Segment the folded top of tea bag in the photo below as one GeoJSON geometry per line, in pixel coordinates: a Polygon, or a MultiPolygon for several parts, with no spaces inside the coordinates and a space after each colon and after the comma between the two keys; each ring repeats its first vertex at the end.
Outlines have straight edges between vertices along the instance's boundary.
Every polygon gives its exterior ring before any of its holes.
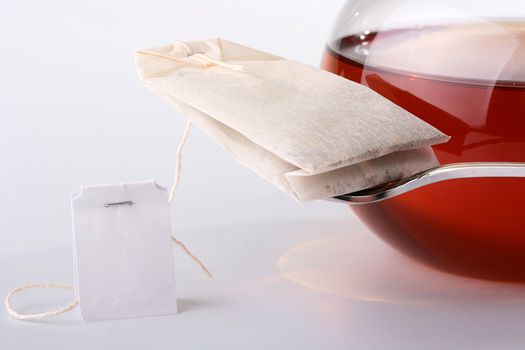
{"type": "Polygon", "coordinates": [[[165,99],[222,145],[240,161],[299,200],[307,200],[334,196],[371,186],[433,166],[436,162],[430,151],[405,152],[445,141],[449,138],[436,129],[366,87],[313,67],[250,48],[222,39],[214,39],[205,41],[179,42],[169,46],[138,51],[137,64],[140,75],[145,84],[165,99]],[[388,169],[383,169],[376,159],[371,167],[370,161],[387,155],[388,169]],[[306,185],[296,178],[310,177],[306,185]]]}

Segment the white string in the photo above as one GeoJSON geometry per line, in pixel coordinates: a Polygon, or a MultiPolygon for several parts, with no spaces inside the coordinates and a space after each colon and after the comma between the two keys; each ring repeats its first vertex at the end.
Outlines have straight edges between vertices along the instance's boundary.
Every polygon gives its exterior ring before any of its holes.
{"type": "Polygon", "coordinates": [[[10,316],[17,319],[22,320],[36,320],[41,319],[47,317],[51,317],[59,315],[67,312],[75,308],[79,303],[78,298],[66,306],[62,308],[50,311],[39,313],[30,314],[26,314],[20,313],[13,309],[11,303],[11,299],[14,295],[23,291],[27,289],[36,288],[58,288],[70,290],[73,290],[73,286],[63,284],[45,283],[37,283],[35,284],[30,284],[19,287],[14,289],[9,292],[6,298],[4,303],[7,311],[10,316]]]}
{"type": "Polygon", "coordinates": [[[195,261],[207,275],[211,280],[213,277],[211,273],[208,269],[205,264],[204,264],[193,254],[191,252],[182,242],[178,240],[172,235],[171,238],[173,242],[181,247],[181,249],[195,261]]]}
{"type": "Polygon", "coordinates": [[[171,188],[170,189],[168,199],[169,204],[172,204],[173,202],[175,192],[179,184],[180,178],[182,158],[182,152],[187,140],[188,135],[191,129],[192,123],[190,120],[186,124],[184,131],[177,149],[176,155],[175,168],[174,176],[171,188]]]}
{"type": "Polygon", "coordinates": [[[245,68],[241,65],[229,63],[224,61],[215,59],[201,52],[197,52],[193,53],[189,47],[185,43],[179,42],[180,45],[184,47],[187,52],[185,57],[179,58],[157,52],[141,50],[137,52],[144,55],[153,56],[180,63],[207,67],[214,66],[218,66],[235,71],[241,72],[245,68]]]}
{"type": "Polygon", "coordinates": [[[243,71],[243,66],[241,65],[226,63],[226,62],[214,59],[204,54],[200,53],[196,53],[189,56],[193,58],[198,59],[206,65],[214,65],[219,66],[235,71],[243,71]]]}
{"type": "MultiPolygon", "coordinates": [[[[187,140],[188,135],[191,129],[192,123],[190,120],[186,124],[184,131],[177,149],[175,167],[174,177],[171,188],[170,188],[168,200],[169,204],[172,204],[174,199],[174,195],[179,184],[181,171],[183,150],[187,140]]],[[[192,260],[200,266],[202,270],[206,273],[209,278],[214,278],[204,263],[201,262],[182,242],[178,240],[172,235],[171,237],[172,241],[180,247],[192,260]]]]}
{"type": "MultiPolygon", "coordinates": [[[[27,289],[36,288],[60,288],[62,289],[73,290],[72,286],[64,284],[44,283],[37,283],[22,286],[9,291],[4,301],[5,307],[9,315],[14,318],[20,320],[38,320],[43,318],[57,316],[73,309],[79,304],[79,298],[62,308],[46,312],[29,314],[18,313],[11,305],[11,298],[15,295],[27,289]]],[[[176,153],[175,172],[172,187],[170,188],[168,200],[170,205],[173,201],[175,192],[178,186],[180,179],[182,157],[183,149],[192,125],[191,121],[188,121],[186,125],[176,153]]],[[[190,258],[199,265],[209,278],[213,278],[213,277],[209,270],[183,243],[171,235],[171,239],[173,243],[178,245],[190,258]]]]}

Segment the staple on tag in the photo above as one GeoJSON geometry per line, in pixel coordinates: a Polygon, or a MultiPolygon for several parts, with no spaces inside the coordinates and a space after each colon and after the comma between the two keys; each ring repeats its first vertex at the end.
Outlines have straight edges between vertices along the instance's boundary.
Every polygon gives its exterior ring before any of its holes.
{"type": "Polygon", "coordinates": [[[135,203],[132,201],[123,201],[121,202],[115,202],[105,203],[104,206],[105,207],[107,208],[112,206],[125,205],[132,205],[135,203]]]}

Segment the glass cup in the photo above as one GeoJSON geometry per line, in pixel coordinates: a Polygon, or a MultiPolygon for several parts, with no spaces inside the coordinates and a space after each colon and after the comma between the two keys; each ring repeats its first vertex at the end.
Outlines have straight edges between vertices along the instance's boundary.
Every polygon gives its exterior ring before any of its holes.
{"type": "MultiPolygon", "coordinates": [[[[461,162],[525,162],[525,6],[521,1],[423,0],[356,0],[347,2],[341,11],[323,56],[322,68],[367,86],[451,136],[450,142],[432,147],[441,164],[461,162]]],[[[525,180],[506,178],[478,178],[452,180],[431,185],[379,203],[350,206],[354,211],[378,236],[397,249],[419,260],[445,270],[471,276],[501,280],[525,282],[525,180]]]]}

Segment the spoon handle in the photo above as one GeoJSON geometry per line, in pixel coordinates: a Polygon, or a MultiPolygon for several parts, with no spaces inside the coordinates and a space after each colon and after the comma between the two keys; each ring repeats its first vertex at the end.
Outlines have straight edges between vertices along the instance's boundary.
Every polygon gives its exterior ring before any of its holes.
{"type": "Polygon", "coordinates": [[[456,163],[440,166],[426,170],[409,177],[387,183],[367,189],[346,194],[332,198],[333,200],[353,204],[362,204],[378,202],[413,190],[424,186],[443,181],[455,179],[469,178],[512,177],[525,178],[525,163],[503,162],[473,162],[469,163],[456,163]]]}

